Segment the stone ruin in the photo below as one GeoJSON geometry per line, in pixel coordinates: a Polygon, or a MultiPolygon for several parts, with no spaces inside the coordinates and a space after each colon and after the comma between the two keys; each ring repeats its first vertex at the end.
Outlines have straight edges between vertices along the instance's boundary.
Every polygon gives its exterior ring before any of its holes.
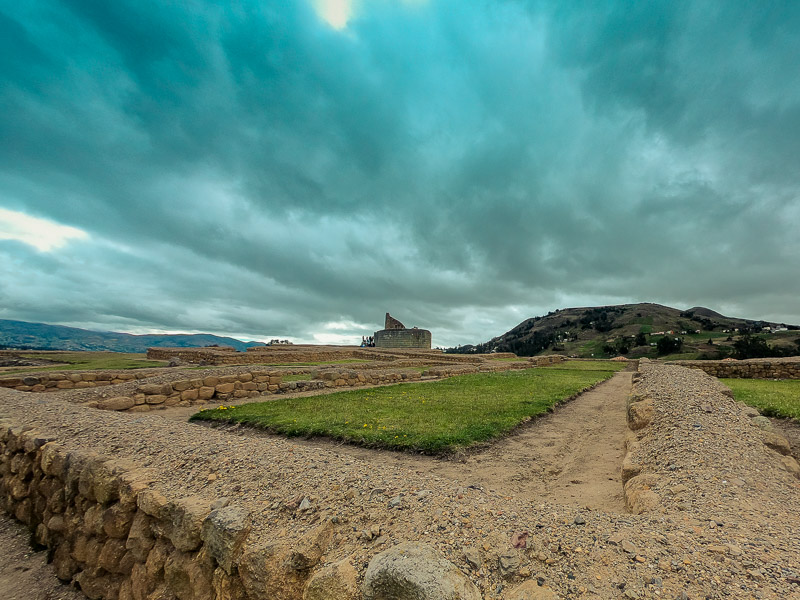
{"type": "Polygon", "coordinates": [[[416,327],[410,329],[405,327],[403,323],[393,317],[387,312],[385,318],[385,325],[383,330],[376,331],[374,335],[375,346],[379,348],[397,348],[430,349],[432,337],[430,330],[420,329],[416,327]]]}

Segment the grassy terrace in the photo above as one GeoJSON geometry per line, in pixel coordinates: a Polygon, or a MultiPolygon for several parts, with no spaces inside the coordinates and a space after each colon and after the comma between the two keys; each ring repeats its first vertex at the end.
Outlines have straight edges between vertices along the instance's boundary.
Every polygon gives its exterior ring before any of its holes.
{"type": "Polygon", "coordinates": [[[770,416],[795,419],[800,420],[800,380],[772,380],[750,379],[732,379],[726,378],[720,380],[731,389],[736,399],[756,408],[766,415],[770,416]]]}
{"type": "Polygon", "coordinates": [[[607,362],[605,370],[575,367],[567,368],[537,368],[497,373],[468,374],[430,383],[416,383],[342,392],[303,398],[286,398],[198,412],[192,419],[247,424],[290,436],[322,436],[368,446],[436,453],[443,453],[498,438],[529,418],[548,412],[554,405],[611,376],[625,366],[607,362]]]}

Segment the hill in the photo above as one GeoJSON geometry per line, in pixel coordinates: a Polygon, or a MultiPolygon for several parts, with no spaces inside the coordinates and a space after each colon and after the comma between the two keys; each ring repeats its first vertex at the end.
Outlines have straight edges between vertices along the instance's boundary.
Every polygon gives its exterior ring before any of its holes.
{"type": "Polygon", "coordinates": [[[521,356],[556,353],[583,358],[608,358],[619,355],[634,357],[654,357],[668,355],[674,358],[721,358],[738,355],[742,352],[761,356],[798,354],[800,350],[800,327],[764,321],[757,321],[728,317],[707,308],[699,307],[683,310],[651,303],[611,306],[567,308],[551,312],[544,316],[529,318],[502,335],[482,344],[448,349],[452,352],[514,352],[521,356]]]}
{"type": "Polygon", "coordinates": [[[229,337],[222,337],[210,334],[155,334],[135,335],[126,333],[93,331],[77,328],[39,323],[0,319],[0,348],[51,350],[90,351],[107,351],[139,353],[144,352],[150,347],[200,347],[212,345],[230,346],[241,352],[249,347],[265,345],[260,342],[245,342],[229,337]]]}

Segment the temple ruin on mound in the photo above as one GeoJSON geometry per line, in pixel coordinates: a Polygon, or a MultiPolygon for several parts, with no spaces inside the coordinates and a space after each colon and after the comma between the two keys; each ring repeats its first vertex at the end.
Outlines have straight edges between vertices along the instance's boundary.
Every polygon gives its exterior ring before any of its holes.
{"type": "Polygon", "coordinates": [[[376,331],[374,335],[375,346],[379,348],[406,348],[431,349],[431,334],[430,330],[420,329],[416,327],[409,329],[404,326],[402,322],[394,318],[387,311],[385,319],[385,326],[383,330],[376,331]]]}

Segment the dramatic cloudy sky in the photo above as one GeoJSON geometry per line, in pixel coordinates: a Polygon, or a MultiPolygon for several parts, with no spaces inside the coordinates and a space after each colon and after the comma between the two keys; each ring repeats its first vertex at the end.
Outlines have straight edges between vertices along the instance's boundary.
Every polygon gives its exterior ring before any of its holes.
{"type": "Polygon", "coordinates": [[[584,2],[501,0],[241,0],[235,3],[80,0],[33,0],[0,3],[0,317],[123,331],[205,331],[252,339],[289,338],[295,341],[352,342],[382,326],[384,312],[433,331],[435,346],[483,341],[532,316],[563,307],[651,300],[685,309],[699,304],[736,316],[800,323],[800,2],[584,2]]]}

